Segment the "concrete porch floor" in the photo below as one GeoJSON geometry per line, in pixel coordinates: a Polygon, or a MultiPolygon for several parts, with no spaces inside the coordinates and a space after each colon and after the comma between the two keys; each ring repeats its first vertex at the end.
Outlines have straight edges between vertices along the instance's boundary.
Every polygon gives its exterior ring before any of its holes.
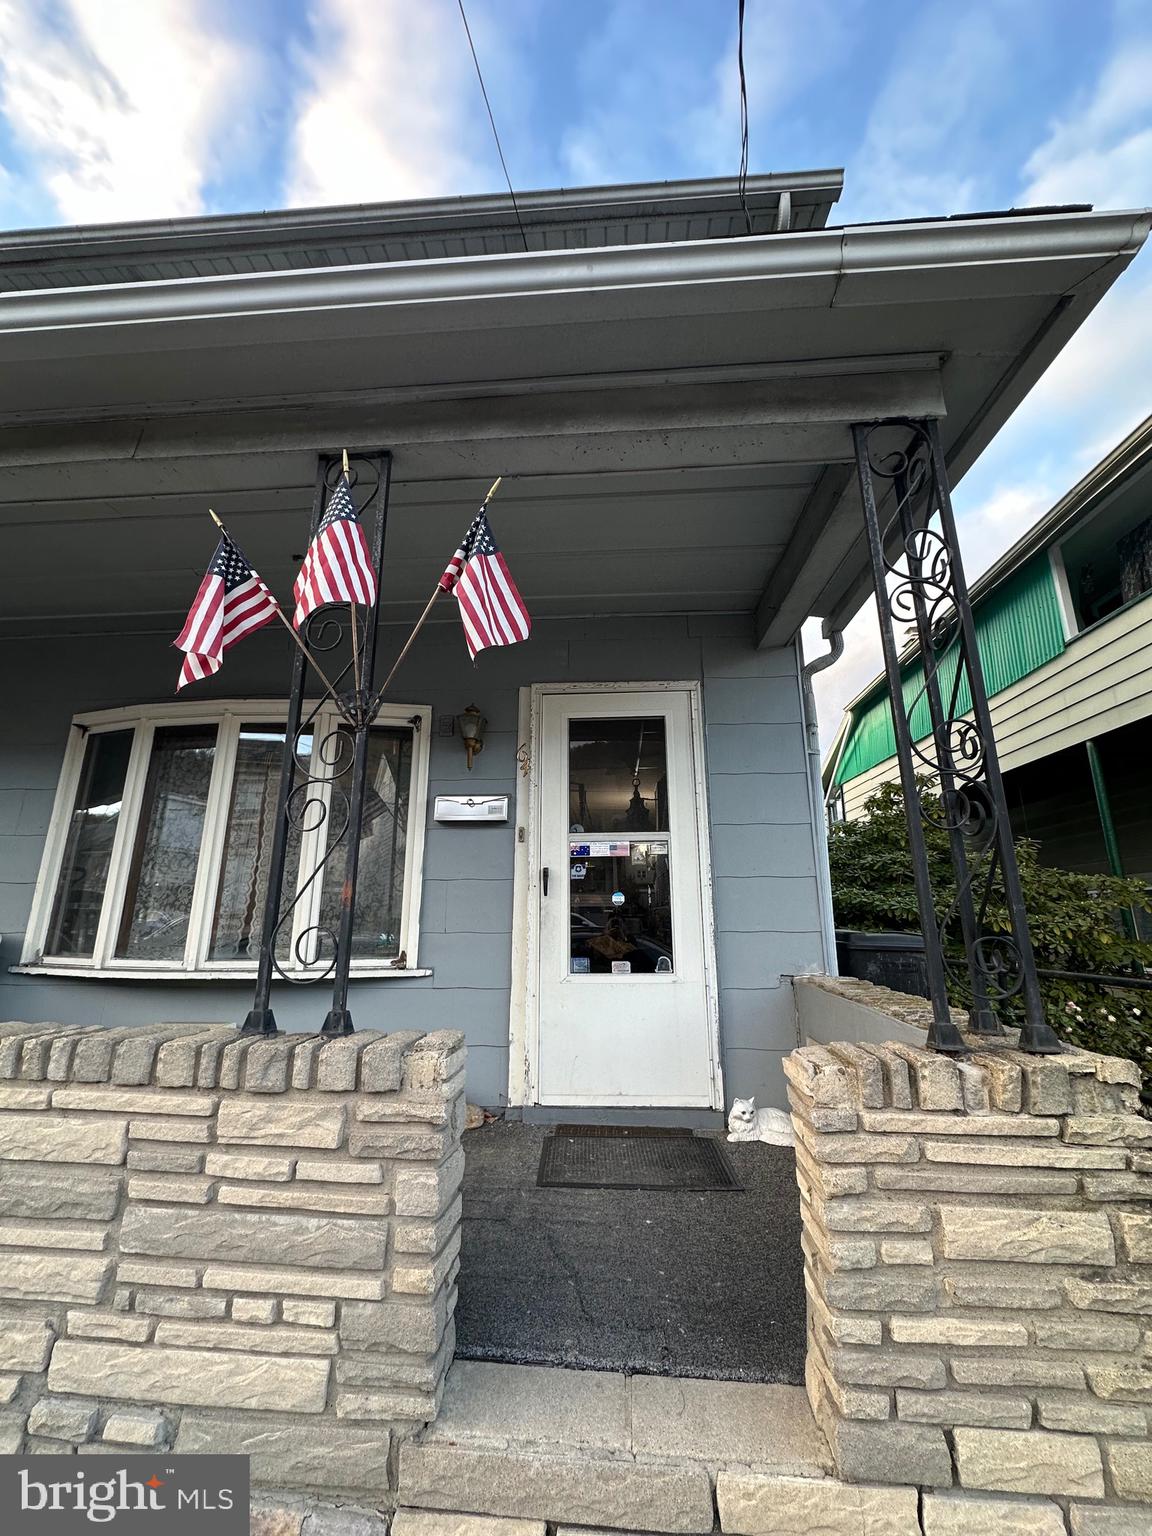
{"type": "Polygon", "coordinates": [[[462,1250],[457,1313],[457,1359],[798,1386],[804,1381],[805,1315],[798,1197],[791,1150],[757,1144],[725,1144],[745,1192],[708,1193],[536,1188],[536,1176],[545,1129],[516,1123],[495,1123],[466,1134],[462,1250]]]}
{"type": "Polygon", "coordinates": [[[439,1419],[401,1449],[398,1506],[666,1532],[703,1532],[713,1530],[714,1488],[717,1472],[731,1467],[796,1478],[824,1479],[832,1467],[827,1447],[811,1416],[802,1388],[480,1363],[456,1360],[451,1368],[439,1419]]]}

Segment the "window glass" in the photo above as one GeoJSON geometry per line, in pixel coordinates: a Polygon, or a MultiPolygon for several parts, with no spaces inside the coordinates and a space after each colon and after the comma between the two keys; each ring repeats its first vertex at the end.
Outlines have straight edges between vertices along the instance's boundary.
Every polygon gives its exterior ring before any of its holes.
{"type": "Polygon", "coordinates": [[[570,974],[667,974],[674,969],[669,870],[668,806],[665,725],[663,716],[570,721],[569,731],[569,848],[570,974]]]}
{"type": "Polygon", "coordinates": [[[664,717],[571,720],[569,730],[569,829],[575,833],[638,833],[668,829],[665,724],[664,717]]]}
{"type": "Polygon", "coordinates": [[[155,731],[116,953],[118,957],[135,960],[173,961],[183,959],[216,742],[216,726],[164,727],[155,731]]]}
{"type": "MultiPolygon", "coordinates": [[[[275,825],[285,731],[273,724],[240,727],[222,861],[208,959],[220,961],[258,960],[273,834],[275,825]]],[[[286,910],[297,883],[301,838],[298,826],[289,829],[282,910],[286,910]]],[[[291,954],[291,919],[283,927],[277,951],[283,963],[291,954]]],[[[296,749],[299,760],[307,763],[311,752],[311,735],[302,735],[296,749]]]]}
{"type": "MultiPolygon", "coordinates": [[[[352,951],[352,960],[390,960],[399,955],[414,732],[408,728],[378,727],[371,730],[357,885],[357,898],[352,951]]],[[[346,842],[332,846],[345,822],[342,796],[351,789],[352,734],[341,726],[347,744],[334,762],[347,765],[334,780],[329,846],[332,856],[324,867],[320,927],[338,932],[341,894],[345,874],[346,842]]],[[[330,958],[330,947],[326,943],[319,958],[325,962],[330,958]]]]}
{"type": "Polygon", "coordinates": [[[114,838],[116,833],[133,736],[133,730],[88,733],[77,793],[68,828],[62,864],[43,953],[54,956],[89,956],[93,953],[114,838]]]}

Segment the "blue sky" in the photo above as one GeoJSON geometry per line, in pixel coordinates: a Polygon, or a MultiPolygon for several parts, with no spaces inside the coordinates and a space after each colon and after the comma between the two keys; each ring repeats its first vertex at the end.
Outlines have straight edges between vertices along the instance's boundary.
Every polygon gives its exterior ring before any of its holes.
{"type": "MultiPolygon", "coordinates": [[[[503,185],[455,0],[0,0],[0,226],[12,228],[496,190],[503,185]]],[[[844,165],[847,182],[835,223],[1072,200],[1125,209],[1152,204],[1152,5],[1142,0],[746,0],[752,171],[844,165]]],[[[735,0],[464,0],[516,187],[733,174],[739,162],[735,0]]],[[[977,574],[1152,407],[1152,252],[1142,256],[1030,396],[956,494],[970,576],[977,574]]],[[[878,669],[875,617],[869,610],[851,625],[845,661],[821,677],[822,735],[833,734],[841,704],[878,669]]]]}

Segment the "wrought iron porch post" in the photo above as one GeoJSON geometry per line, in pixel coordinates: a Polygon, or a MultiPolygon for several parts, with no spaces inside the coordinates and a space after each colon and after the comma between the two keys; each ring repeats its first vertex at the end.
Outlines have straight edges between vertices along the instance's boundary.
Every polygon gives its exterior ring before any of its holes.
{"type": "Polygon", "coordinates": [[[961,667],[956,667],[948,710],[943,707],[938,668],[948,648],[950,625],[932,624],[924,594],[924,571],[926,552],[918,535],[914,513],[915,503],[920,490],[927,496],[927,488],[913,483],[906,473],[896,473],[893,482],[912,591],[918,641],[924,665],[924,692],[929,708],[935,753],[941,781],[942,802],[957,885],[957,899],[972,999],[969,1028],[976,1034],[1001,1035],[1002,1031],[991,1006],[983,974],[975,959],[978,927],[972,891],[972,874],[962,826],[963,818],[952,754],[952,721],[956,713],[961,667]]]}
{"type": "MultiPolygon", "coordinates": [[[[287,810],[292,793],[296,769],[295,742],[300,728],[304,697],[306,662],[303,651],[293,646],[293,664],[280,777],[274,819],[254,1001],[239,1032],[243,1035],[275,1035],[279,1033],[270,999],[274,948],[278,929],[290,825],[287,810]]],[[[317,529],[324,505],[326,461],[320,458],[317,467],[308,542],[317,529]]]]}
{"type": "MultiPolygon", "coordinates": [[[[370,729],[375,711],[370,708],[391,469],[391,453],[376,450],[348,454],[358,513],[374,513],[371,548],[377,583],[376,601],[349,634],[349,659],[333,679],[337,689],[358,672],[350,648],[354,647],[361,687],[339,695],[342,723],[321,740],[313,740],[313,726],[329,700],[322,699],[305,711],[305,656],[299,648],[294,651],[291,688],[272,842],[254,1003],[240,1031],[248,1035],[278,1034],[269,994],[274,971],[285,981],[307,984],[333,977],[333,1004],[321,1031],[326,1034],[352,1033],[347,997],[370,729]],[[285,904],[283,886],[291,832],[323,834],[327,845],[313,870],[285,904]],[[335,933],[322,925],[319,909],[323,894],[323,872],[342,844],[346,843],[339,926],[335,933]],[[317,919],[297,935],[293,948],[296,967],[285,967],[276,956],[282,931],[290,931],[302,902],[316,911],[317,919]],[[346,792],[334,782],[349,770],[344,746],[352,732],[351,785],[346,792]],[[333,949],[322,970],[311,969],[326,939],[333,949]],[[343,801],[344,819],[336,831],[335,796],[343,801]],[[366,471],[367,496],[356,497],[361,471],[366,471]]],[[[331,606],[313,614],[303,627],[303,640],[311,653],[334,651],[344,640],[347,609],[331,606]]],[[[319,456],[309,538],[316,534],[328,497],[342,469],[340,454],[319,456]]]]}
{"type": "Polygon", "coordinates": [[[925,947],[925,962],[933,1019],[926,1043],[930,1048],[953,1053],[965,1051],[963,1038],[951,1015],[942,941],[935,919],[935,910],[923,825],[914,810],[919,801],[909,722],[904,708],[899,655],[887,602],[887,566],[869,455],[869,428],[857,425],[853,429],[856,459],[880,628],[882,647],[891,700],[898,761],[906,811],[914,882],[925,947]]]}
{"type": "Polygon", "coordinates": [[[376,601],[367,612],[359,640],[360,693],[355,704],[356,733],[349,807],[350,832],[346,853],[345,877],[341,890],[341,904],[331,1006],[320,1032],[330,1037],[351,1034],[354,1028],[347,1001],[354,928],[359,859],[369,749],[378,620],[390,486],[391,456],[385,453],[379,463],[372,548],[373,565],[376,575],[376,601]]]}
{"type": "Polygon", "coordinates": [[[1034,1052],[1058,1052],[1063,1048],[1045,1019],[969,599],[960,558],[945,463],[935,420],[886,421],[854,426],[853,437],[889,690],[934,1021],[927,1044],[950,1053],[966,1048],[948,1010],[946,930],[959,915],[976,1021],[986,1027],[993,1000],[1020,995],[1025,1012],[1020,1046],[1034,1052]],[[937,913],[927,857],[922,806],[916,782],[917,763],[940,774],[943,810],[956,882],[955,894],[943,917],[937,913]],[[921,693],[929,707],[935,756],[929,758],[915,743],[901,676],[896,625],[915,618],[925,678],[921,693]],[[988,899],[998,870],[1004,890],[1011,933],[995,935],[984,928],[988,899]],[[883,527],[877,503],[876,480],[893,487],[896,510],[883,527]],[[938,673],[946,652],[956,654],[956,671],[945,710],[938,673]],[[894,564],[886,558],[890,534],[900,533],[900,553],[894,564]],[[960,714],[961,682],[967,683],[972,720],[960,714]],[[883,433],[878,459],[873,439],[883,433]]]}

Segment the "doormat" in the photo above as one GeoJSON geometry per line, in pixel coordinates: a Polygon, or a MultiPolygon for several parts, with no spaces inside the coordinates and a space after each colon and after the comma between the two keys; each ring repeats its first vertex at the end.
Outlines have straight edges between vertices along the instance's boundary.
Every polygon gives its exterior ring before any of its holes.
{"type": "Polygon", "coordinates": [[[663,1127],[636,1125],[565,1123],[554,1126],[551,1131],[555,1136],[618,1137],[690,1137],[694,1133],[688,1128],[663,1127]]]}
{"type": "Polygon", "coordinates": [[[567,1134],[554,1133],[544,1140],[537,1178],[537,1187],[704,1192],[739,1192],[743,1189],[720,1145],[715,1140],[691,1135],[644,1134],[639,1127],[574,1127],[567,1134]]]}

